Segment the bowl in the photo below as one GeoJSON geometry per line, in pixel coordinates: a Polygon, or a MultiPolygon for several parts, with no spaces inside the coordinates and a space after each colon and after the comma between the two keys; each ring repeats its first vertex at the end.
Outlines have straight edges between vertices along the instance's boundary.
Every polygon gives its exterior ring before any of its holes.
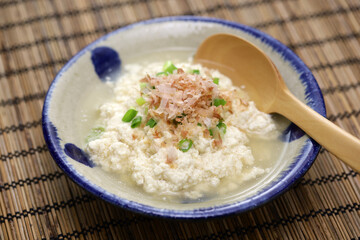
{"type": "Polygon", "coordinates": [[[241,24],[220,19],[186,16],[173,17],[154,19],[137,23],[119,29],[104,36],[87,46],[78,53],[62,68],[53,81],[45,98],[42,121],[44,137],[52,156],[61,169],[76,183],[96,196],[118,206],[137,212],[153,216],[180,219],[188,219],[207,218],[249,211],[277,197],[288,189],[305,174],[314,161],[320,149],[319,145],[293,124],[289,124],[282,134],[287,147],[273,166],[270,171],[260,178],[250,187],[232,195],[210,199],[204,198],[198,201],[188,201],[180,202],[164,201],[143,193],[134,186],[130,186],[119,181],[117,176],[94,165],[83,150],[85,133],[94,125],[96,117],[96,108],[107,101],[113,92],[108,82],[116,79],[123,65],[154,52],[159,54],[152,54],[160,58],[168,53],[170,58],[172,51],[191,56],[206,37],[216,33],[228,33],[238,35],[253,43],[265,52],[272,60],[279,70],[291,92],[300,100],[325,117],[325,108],[322,94],[316,81],[308,68],[294,53],[281,43],[263,32],[241,24]]]}

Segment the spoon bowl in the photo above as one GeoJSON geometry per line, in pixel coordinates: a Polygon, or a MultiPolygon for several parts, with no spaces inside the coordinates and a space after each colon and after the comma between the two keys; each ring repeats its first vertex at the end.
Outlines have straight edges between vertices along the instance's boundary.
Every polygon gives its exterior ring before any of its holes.
{"type": "Polygon", "coordinates": [[[231,78],[234,84],[238,86],[245,86],[247,92],[252,100],[256,103],[259,110],[269,113],[273,111],[271,107],[275,98],[280,89],[286,87],[283,81],[278,81],[277,79],[276,68],[265,54],[253,44],[243,39],[233,35],[227,34],[217,34],[209,37],[204,41],[198,49],[195,55],[194,60],[199,63],[210,68],[217,69],[224,74],[231,78]]]}
{"type": "Polygon", "coordinates": [[[360,140],[341,129],[303,103],[293,96],[287,87],[276,67],[265,53],[251,43],[235,35],[220,33],[209,37],[200,45],[194,57],[194,61],[200,63],[209,68],[219,69],[218,70],[232,79],[234,84],[238,86],[244,86],[251,99],[255,102],[258,109],[267,113],[278,113],[286,117],[293,122],[321,145],[357,171],[360,171],[360,140]]]}

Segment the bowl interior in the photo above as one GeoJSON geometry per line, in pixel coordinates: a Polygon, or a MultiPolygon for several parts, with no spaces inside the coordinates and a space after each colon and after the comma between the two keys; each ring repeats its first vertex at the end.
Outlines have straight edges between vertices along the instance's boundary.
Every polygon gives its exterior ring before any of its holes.
{"type": "MultiPolygon", "coordinates": [[[[291,92],[299,99],[310,106],[323,115],[325,111],[321,93],[314,78],[304,64],[295,55],[279,42],[258,31],[242,25],[214,19],[186,17],[164,19],[154,20],[129,26],[107,35],[85,48],[66,64],[53,82],[46,97],[43,114],[43,125],[45,138],[52,155],[61,168],[76,182],[91,192],[111,202],[133,210],[161,216],[184,217],[204,217],[220,215],[236,211],[244,211],[257,206],[280,194],[305,173],[312,163],[318,152],[319,146],[305,135],[296,126],[290,125],[286,130],[286,143],[279,154],[276,162],[267,173],[234,192],[229,194],[211,198],[205,198],[200,201],[179,202],[167,201],[144,193],[140,188],[130,184],[125,184],[114,174],[107,172],[96,166],[90,167],[69,157],[64,151],[65,144],[71,143],[82,149],[85,145],[84,139],[91,128],[95,126],[98,112],[98,106],[112,99],[112,87],[100,80],[92,59],[95,48],[106,47],[116,52],[123,66],[129,63],[140,61],[163,61],[171,59],[185,60],[195,52],[197,47],[207,36],[221,32],[235,34],[249,40],[268,54],[278,68],[291,92]]],[[[113,74],[121,74],[121,70],[113,74]]]]}

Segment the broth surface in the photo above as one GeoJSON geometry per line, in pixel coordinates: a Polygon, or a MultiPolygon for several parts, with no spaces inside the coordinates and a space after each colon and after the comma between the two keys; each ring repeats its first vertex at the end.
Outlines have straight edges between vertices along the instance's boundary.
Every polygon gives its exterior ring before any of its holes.
{"type": "MultiPolygon", "coordinates": [[[[159,196],[155,194],[150,194],[146,192],[132,180],[130,175],[119,175],[113,172],[108,172],[105,174],[110,174],[113,179],[118,182],[120,186],[124,185],[133,189],[140,194],[152,195],[150,197],[157,201],[161,200],[183,203],[188,203],[201,202],[209,199],[218,200],[229,198],[233,198],[237,196],[251,194],[255,188],[268,180],[269,176],[276,174],[278,166],[280,165],[280,160],[286,151],[288,144],[279,139],[275,140],[268,140],[254,137],[250,137],[249,145],[255,159],[255,166],[260,168],[267,169],[265,173],[254,179],[247,180],[243,178],[243,174],[250,170],[244,166],[243,173],[238,176],[234,176],[223,178],[217,186],[208,190],[208,194],[198,199],[189,199],[167,196],[159,196]],[[234,182],[238,183],[235,186],[234,182]]],[[[90,90],[91,94],[83,97],[79,105],[83,108],[77,112],[79,113],[78,119],[81,119],[81,128],[77,129],[79,136],[82,140],[83,145],[81,146],[84,150],[86,144],[84,140],[92,128],[100,124],[99,119],[99,108],[102,104],[112,101],[114,97],[111,85],[104,84],[99,81],[99,86],[94,87],[90,90]]],[[[138,54],[123,60],[123,64],[147,64],[153,62],[164,62],[168,60],[182,62],[187,61],[193,54],[195,49],[188,49],[181,48],[177,49],[171,49],[138,54]]],[[[278,131],[281,132],[289,125],[289,121],[278,115],[273,115],[278,131]]],[[[210,186],[203,186],[205,188],[210,186]]]]}

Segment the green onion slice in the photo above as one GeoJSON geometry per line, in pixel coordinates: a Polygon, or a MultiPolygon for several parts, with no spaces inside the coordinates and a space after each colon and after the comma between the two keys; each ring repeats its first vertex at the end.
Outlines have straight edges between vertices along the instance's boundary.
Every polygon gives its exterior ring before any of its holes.
{"type": "Polygon", "coordinates": [[[190,139],[182,139],[179,143],[178,145],[179,149],[180,150],[184,152],[186,152],[192,147],[193,143],[194,142],[190,139]]]}
{"type": "Polygon", "coordinates": [[[146,88],[146,86],[147,88],[149,84],[145,82],[141,82],[140,85],[140,90],[142,90],[146,88]]]}
{"type": "Polygon", "coordinates": [[[168,74],[170,73],[170,74],[174,73],[172,72],[177,69],[175,65],[170,61],[169,61],[165,62],[165,63],[163,67],[163,71],[168,74]]]}
{"type": "Polygon", "coordinates": [[[213,134],[213,130],[211,129],[209,129],[210,136],[211,136],[215,135],[213,134]]]}
{"type": "Polygon", "coordinates": [[[196,123],[198,124],[196,125],[201,127],[203,125],[200,123],[196,123]]]}
{"type": "Polygon", "coordinates": [[[131,128],[135,128],[140,126],[142,119],[142,118],[143,117],[139,116],[135,118],[134,118],[131,123],[131,128]]]}
{"type": "Polygon", "coordinates": [[[157,123],[152,117],[151,120],[150,118],[146,124],[146,126],[150,126],[150,128],[153,128],[157,123]]]}
{"type": "Polygon", "coordinates": [[[198,69],[193,69],[191,72],[191,73],[196,74],[198,74],[199,76],[200,72],[198,69]]]}
{"type": "Polygon", "coordinates": [[[220,132],[220,134],[224,135],[226,132],[227,127],[225,123],[221,122],[220,121],[217,125],[218,128],[220,132]]]}
{"type": "Polygon", "coordinates": [[[215,77],[214,76],[213,81],[214,83],[218,85],[219,83],[219,78],[215,77]]]}
{"type": "Polygon", "coordinates": [[[159,72],[155,75],[158,76],[164,75],[167,76],[169,74],[166,72],[159,72]]]}
{"type": "Polygon", "coordinates": [[[214,105],[217,107],[221,105],[223,106],[227,103],[226,102],[224,99],[220,98],[216,98],[215,100],[214,98],[214,105]]]}
{"type": "Polygon", "coordinates": [[[86,138],[86,141],[87,143],[94,140],[98,139],[105,130],[105,128],[101,126],[96,127],[92,128],[90,132],[86,138]]]}
{"type": "Polygon", "coordinates": [[[211,128],[213,129],[209,129],[210,135],[211,136],[215,139],[218,139],[222,137],[223,136],[221,130],[217,128],[211,128]]]}
{"type": "Polygon", "coordinates": [[[122,119],[123,122],[130,122],[137,114],[139,112],[134,109],[129,109],[125,114],[122,119]]]}
{"type": "Polygon", "coordinates": [[[136,99],[136,103],[140,106],[141,106],[146,103],[146,100],[142,97],[136,99]]]}

